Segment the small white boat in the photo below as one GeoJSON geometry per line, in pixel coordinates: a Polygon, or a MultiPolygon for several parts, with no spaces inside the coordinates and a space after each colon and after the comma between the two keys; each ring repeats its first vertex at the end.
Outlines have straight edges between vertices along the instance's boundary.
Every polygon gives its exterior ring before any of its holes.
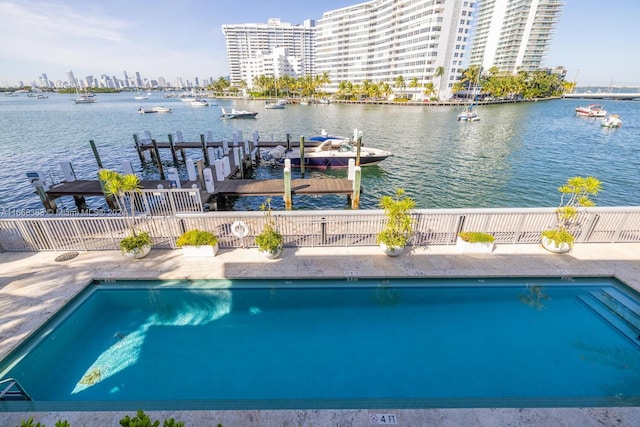
{"type": "Polygon", "coordinates": [[[196,107],[205,107],[209,106],[209,104],[207,100],[203,99],[196,99],[190,102],[190,104],[191,106],[196,107]]]}
{"type": "Polygon", "coordinates": [[[79,94],[74,100],[75,104],[85,104],[96,103],[96,98],[94,94],[92,93],[87,93],[83,94],[79,94]]]}
{"type": "Polygon", "coordinates": [[[234,108],[232,108],[231,112],[227,112],[224,108],[221,108],[222,114],[220,118],[225,119],[234,119],[251,118],[255,118],[258,112],[243,110],[237,110],[234,108]]]}
{"type": "Polygon", "coordinates": [[[41,94],[37,94],[39,95],[36,95],[36,99],[48,99],[48,95],[41,94]]]}
{"type": "Polygon", "coordinates": [[[591,104],[585,107],[581,106],[575,108],[576,114],[577,116],[590,117],[606,117],[607,113],[603,105],[599,104],[591,104]]]}
{"type": "Polygon", "coordinates": [[[609,116],[602,120],[601,126],[603,127],[610,128],[617,128],[622,126],[622,122],[618,115],[617,114],[613,114],[609,116]]]}
{"type": "Polygon", "coordinates": [[[284,109],[286,104],[287,103],[282,101],[272,102],[267,102],[269,101],[265,102],[265,109],[284,109]]]}
{"type": "Polygon", "coordinates": [[[167,107],[161,106],[158,106],[147,109],[141,107],[138,109],[138,113],[142,114],[155,113],[170,113],[171,109],[167,107]]]}
{"type": "Polygon", "coordinates": [[[150,96],[150,92],[148,92],[145,94],[138,92],[134,97],[135,100],[144,100],[149,98],[150,96]]]}
{"type": "Polygon", "coordinates": [[[468,108],[457,116],[457,120],[460,121],[479,121],[480,119],[476,111],[473,110],[472,107],[468,107],[468,108]]]}

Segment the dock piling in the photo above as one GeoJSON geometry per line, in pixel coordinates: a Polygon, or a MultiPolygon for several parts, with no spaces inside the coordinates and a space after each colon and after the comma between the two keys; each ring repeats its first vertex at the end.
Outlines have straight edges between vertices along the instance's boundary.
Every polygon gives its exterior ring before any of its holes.
{"type": "Polygon", "coordinates": [[[178,160],[176,151],[175,146],[173,140],[172,134],[168,134],[168,142],[169,140],[170,149],[175,167],[177,168],[178,166],[178,160]]]}
{"type": "Polygon", "coordinates": [[[353,184],[354,185],[351,206],[352,209],[358,209],[359,207],[360,194],[361,176],[361,167],[356,165],[355,170],[355,178],[353,184]]]}
{"type": "Polygon", "coordinates": [[[300,140],[300,166],[301,176],[305,177],[304,176],[305,172],[305,164],[304,151],[304,147],[305,137],[301,135],[300,140]]]}
{"type": "Polygon", "coordinates": [[[165,178],[164,172],[160,155],[159,149],[157,143],[155,139],[151,140],[153,146],[156,159],[159,171],[161,181],[162,180],[166,179],[165,178]]]}
{"type": "Polygon", "coordinates": [[[205,166],[210,166],[210,161],[209,156],[207,150],[207,145],[205,141],[205,137],[204,134],[200,134],[200,140],[202,147],[203,154],[205,162],[205,166]]]}
{"type": "Polygon", "coordinates": [[[140,160],[143,165],[144,163],[144,155],[140,145],[139,139],[137,134],[133,134],[134,143],[140,160]]]}
{"type": "Polygon", "coordinates": [[[283,197],[285,206],[285,210],[291,210],[292,208],[291,182],[291,172],[290,159],[285,159],[284,178],[284,195],[283,197]]]}
{"type": "Polygon", "coordinates": [[[102,169],[103,167],[100,157],[95,144],[94,140],[91,140],[89,141],[94,155],[96,159],[99,169],[102,169]]]}

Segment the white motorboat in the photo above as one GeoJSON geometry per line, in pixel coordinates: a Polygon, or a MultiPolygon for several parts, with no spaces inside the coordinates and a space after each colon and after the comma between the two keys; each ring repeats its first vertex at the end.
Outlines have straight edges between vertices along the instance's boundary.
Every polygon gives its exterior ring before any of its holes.
{"type": "MultiPolygon", "coordinates": [[[[346,142],[337,145],[334,140],[328,139],[316,147],[312,147],[304,151],[304,163],[305,167],[321,169],[342,168],[347,168],[351,159],[358,161],[358,150],[357,145],[346,142]]],[[[267,162],[270,161],[277,165],[284,165],[286,159],[290,159],[291,167],[300,167],[301,163],[300,149],[298,147],[288,150],[283,146],[277,146],[267,151],[261,153],[262,159],[267,162]]],[[[365,166],[374,165],[393,155],[390,151],[385,150],[361,146],[359,156],[359,166],[365,166]]]]}
{"type": "Polygon", "coordinates": [[[206,99],[196,99],[190,102],[190,104],[191,106],[196,107],[206,107],[210,105],[206,99]]]}
{"type": "Polygon", "coordinates": [[[221,108],[222,114],[220,118],[225,119],[234,119],[251,118],[255,118],[258,112],[243,110],[237,110],[234,108],[232,108],[231,112],[226,112],[225,108],[221,108]]]}
{"type": "Polygon", "coordinates": [[[606,117],[607,113],[603,105],[599,104],[591,104],[585,107],[581,106],[575,108],[576,114],[577,116],[590,117],[606,117]]]}
{"type": "Polygon", "coordinates": [[[171,109],[167,107],[161,106],[158,106],[147,109],[141,107],[138,109],[138,113],[142,114],[155,113],[170,113],[171,109]]]}

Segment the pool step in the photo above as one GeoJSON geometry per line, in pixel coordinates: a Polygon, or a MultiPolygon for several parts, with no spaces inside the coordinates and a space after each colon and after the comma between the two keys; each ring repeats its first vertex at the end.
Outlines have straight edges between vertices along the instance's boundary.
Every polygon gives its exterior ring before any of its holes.
{"type": "Polygon", "coordinates": [[[632,299],[620,291],[612,287],[608,287],[597,291],[592,291],[591,294],[622,319],[632,325],[640,333],[640,305],[632,299]]]}
{"type": "Polygon", "coordinates": [[[640,346],[640,328],[638,328],[639,316],[628,307],[621,303],[610,293],[606,291],[593,291],[586,295],[581,295],[577,297],[596,313],[627,337],[638,346],[640,346]]]}

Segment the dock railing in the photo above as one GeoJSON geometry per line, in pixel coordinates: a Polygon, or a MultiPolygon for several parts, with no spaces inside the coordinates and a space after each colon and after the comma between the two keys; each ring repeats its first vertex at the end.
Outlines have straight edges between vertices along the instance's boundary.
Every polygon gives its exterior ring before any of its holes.
{"type": "MultiPolygon", "coordinates": [[[[483,231],[494,235],[497,244],[539,244],[541,232],[556,225],[555,208],[488,208],[484,209],[418,209],[413,212],[414,231],[409,244],[415,247],[434,245],[454,245],[459,231],[483,231]]],[[[75,250],[80,251],[119,250],[119,241],[128,234],[126,219],[119,215],[72,216],[53,215],[40,217],[0,217],[0,251],[52,251],[75,250]]],[[[308,210],[304,211],[278,211],[272,213],[278,229],[284,235],[286,247],[376,246],[376,236],[386,220],[382,210],[308,210]]],[[[218,236],[220,248],[256,247],[255,237],[262,229],[265,219],[263,212],[217,212],[186,213],[164,216],[145,215],[136,217],[136,228],[149,232],[154,241],[154,248],[174,249],[177,237],[187,230],[195,228],[211,231],[218,236]],[[238,237],[232,233],[232,224],[238,221],[244,222],[250,231],[246,237],[238,237]]],[[[640,207],[593,207],[580,214],[576,243],[599,243],[640,242],[640,207]]]]}

